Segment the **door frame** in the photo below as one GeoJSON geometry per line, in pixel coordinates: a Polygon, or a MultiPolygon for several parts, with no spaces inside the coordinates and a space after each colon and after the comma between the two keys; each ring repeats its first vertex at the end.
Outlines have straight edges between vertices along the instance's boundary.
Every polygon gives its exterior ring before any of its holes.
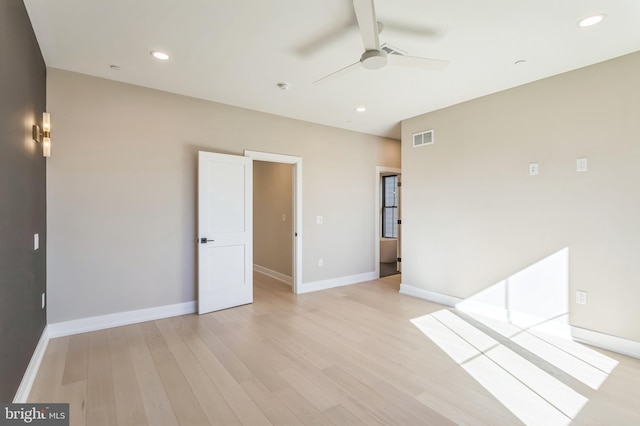
{"type": "MultiPolygon", "coordinates": [[[[381,211],[382,207],[381,192],[381,179],[383,175],[394,174],[402,175],[402,169],[383,166],[376,166],[375,171],[375,203],[374,226],[375,226],[374,233],[375,259],[375,271],[378,278],[380,277],[380,250],[381,228],[381,211]]],[[[400,250],[401,239],[400,234],[398,237],[398,247],[400,250]]]]}
{"type": "Polygon", "coordinates": [[[293,165],[293,233],[292,241],[293,247],[293,254],[292,289],[293,294],[297,294],[302,281],[302,189],[302,157],[248,150],[244,150],[244,155],[255,160],[269,162],[291,164],[293,165]]]}

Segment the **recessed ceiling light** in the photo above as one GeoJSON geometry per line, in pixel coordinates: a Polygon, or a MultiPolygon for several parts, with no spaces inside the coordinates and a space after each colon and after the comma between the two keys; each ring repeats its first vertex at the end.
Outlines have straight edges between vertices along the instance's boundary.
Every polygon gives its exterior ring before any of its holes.
{"type": "Polygon", "coordinates": [[[519,60],[518,60],[514,62],[514,65],[518,66],[523,65],[527,63],[527,60],[523,59],[519,60]]]}
{"type": "Polygon", "coordinates": [[[362,106],[360,106],[355,109],[358,112],[364,112],[366,111],[366,107],[362,106]]]}
{"type": "Polygon", "coordinates": [[[116,65],[110,65],[110,67],[112,70],[119,71],[121,69],[120,66],[116,65]]]}
{"type": "Polygon", "coordinates": [[[291,88],[291,84],[284,82],[279,82],[278,84],[277,82],[277,87],[281,90],[287,90],[291,88]]]}
{"type": "Polygon", "coordinates": [[[595,25],[599,23],[606,18],[607,15],[603,13],[598,13],[600,14],[591,15],[582,19],[578,22],[578,26],[581,27],[589,27],[595,25]]]}
{"type": "Polygon", "coordinates": [[[170,59],[170,57],[167,53],[159,51],[151,51],[150,53],[154,58],[165,61],[170,59]]]}

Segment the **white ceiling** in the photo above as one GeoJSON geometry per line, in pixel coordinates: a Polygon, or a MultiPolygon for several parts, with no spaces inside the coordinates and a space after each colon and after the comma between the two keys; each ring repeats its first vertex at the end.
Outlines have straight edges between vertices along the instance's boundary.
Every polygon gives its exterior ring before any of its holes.
{"type": "Polygon", "coordinates": [[[399,139],[401,120],[487,94],[640,50],[640,0],[375,0],[377,17],[385,26],[379,38],[413,55],[451,61],[443,71],[429,71],[389,66],[375,71],[360,69],[318,85],[312,82],[358,60],[363,50],[351,0],[24,0],[47,66],[67,70],[336,127],[399,139]],[[578,28],[578,19],[597,12],[605,12],[609,17],[593,28],[578,28]],[[161,62],[148,55],[151,50],[164,50],[172,56],[169,62],[161,62]],[[291,83],[291,90],[280,91],[277,82],[291,83]],[[354,111],[360,105],[367,107],[365,114],[354,111]],[[121,67],[118,72],[110,68],[111,64],[121,67]],[[522,58],[526,64],[513,65],[522,58]]]}

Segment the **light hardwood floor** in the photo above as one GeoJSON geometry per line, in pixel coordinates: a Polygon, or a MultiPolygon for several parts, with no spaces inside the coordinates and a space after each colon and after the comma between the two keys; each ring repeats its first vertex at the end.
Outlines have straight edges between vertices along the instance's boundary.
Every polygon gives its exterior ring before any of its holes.
{"type": "MultiPolygon", "coordinates": [[[[254,304],[201,316],[187,315],[51,340],[30,396],[30,402],[70,402],[71,425],[296,425],[301,424],[372,425],[441,425],[454,424],[517,425],[523,422],[409,320],[442,310],[442,306],[398,294],[400,276],[298,296],[292,294],[288,286],[256,273],[254,304]]],[[[619,363],[598,390],[582,384],[541,359],[536,365],[589,399],[572,422],[577,425],[640,425],[640,360],[598,350],[619,363]]],[[[543,418],[533,423],[547,424],[543,418]]]]}

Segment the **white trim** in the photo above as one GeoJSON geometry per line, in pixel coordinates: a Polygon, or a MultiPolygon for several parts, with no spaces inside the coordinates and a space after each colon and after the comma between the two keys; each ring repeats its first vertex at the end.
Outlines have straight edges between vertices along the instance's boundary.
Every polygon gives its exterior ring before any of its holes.
{"type": "MultiPolygon", "coordinates": [[[[634,341],[603,333],[574,326],[571,326],[573,340],[577,342],[586,344],[628,356],[640,359],[640,342],[634,341]]],[[[409,296],[419,298],[446,306],[453,307],[458,303],[464,300],[451,296],[419,288],[406,284],[400,284],[400,293],[409,296]]],[[[494,313],[491,317],[500,316],[501,312],[499,308],[495,307],[494,311],[483,311],[483,314],[494,313]]]]}
{"type": "Polygon", "coordinates": [[[375,280],[378,278],[376,272],[372,270],[372,272],[324,280],[305,283],[299,287],[298,292],[300,294],[323,290],[338,287],[355,284],[363,282],[375,280]]]}
{"type": "MultiPolygon", "coordinates": [[[[383,166],[375,166],[375,182],[374,186],[375,190],[374,231],[374,258],[376,278],[380,278],[380,249],[381,227],[380,221],[381,219],[381,211],[382,207],[381,202],[381,175],[389,173],[393,173],[401,175],[401,169],[383,166]]],[[[399,246],[401,243],[401,235],[399,235],[398,242],[399,246]]]]}
{"type": "Polygon", "coordinates": [[[453,307],[458,303],[462,301],[463,299],[427,290],[413,286],[407,284],[401,283],[399,293],[405,295],[415,297],[446,306],[453,307]]]}
{"type": "Polygon", "coordinates": [[[294,176],[293,183],[293,207],[294,211],[293,224],[293,264],[292,291],[296,294],[300,293],[299,287],[302,282],[302,266],[303,262],[302,251],[303,246],[302,227],[303,184],[302,177],[302,157],[247,150],[244,150],[244,155],[255,160],[288,164],[292,164],[294,176]]]}
{"type": "Polygon", "coordinates": [[[573,339],[578,342],[604,349],[632,357],[640,359],[640,342],[630,340],[599,332],[574,326],[571,326],[573,339]]]}
{"type": "Polygon", "coordinates": [[[47,348],[50,338],[49,329],[46,325],[43,331],[19,386],[12,403],[26,403],[27,401],[47,348]]]}
{"type": "Polygon", "coordinates": [[[292,286],[293,281],[292,277],[270,269],[256,264],[254,264],[253,267],[254,271],[258,272],[282,282],[290,286],[292,286]]]}
{"type": "Polygon", "coordinates": [[[196,313],[196,301],[187,302],[144,309],[97,316],[62,322],[48,324],[50,338],[54,338],[115,327],[166,318],[175,316],[196,313]]]}

